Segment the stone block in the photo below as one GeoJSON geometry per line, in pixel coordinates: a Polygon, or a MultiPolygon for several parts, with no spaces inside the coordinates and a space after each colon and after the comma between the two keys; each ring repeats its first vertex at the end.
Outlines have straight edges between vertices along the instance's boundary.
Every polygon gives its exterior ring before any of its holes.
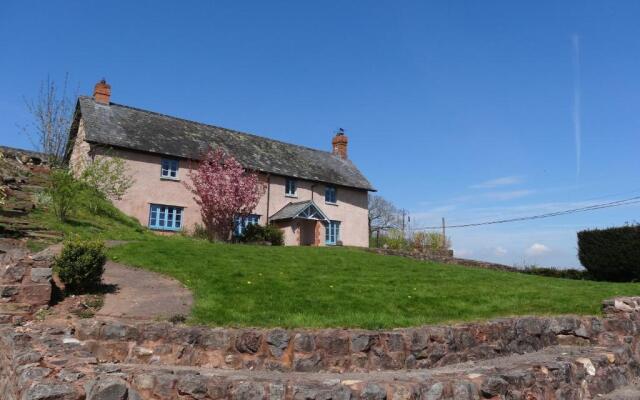
{"type": "Polygon", "coordinates": [[[17,303],[0,303],[0,314],[13,315],[22,315],[31,313],[32,308],[31,304],[17,303]]]}
{"type": "Polygon", "coordinates": [[[266,341],[269,347],[271,354],[276,357],[281,357],[288,346],[290,338],[289,334],[286,330],[282,329],[276,329],[269,331],[266,335],[266,341]]]}
{"type": "Polygon", "coordinates": [[[80,395],[72,385],[68,384],[40,383],[28,389],[22,398],[25,400],[78,400],[85,397],[80,395]]]}
{"type": "Polygon", "coordinates": [[[52,268],[31,268],[31,281],[37,283],[50,283],[52,276],[52,268]]]}
{"type": "Polygon", "coordinates": [[[0,297],[5,298],[12,298],[19,293],[20,289],[20,285],[0,285],[0,297]]]}
{"type": "Polygon", "coordinates": [[[21,302],[38,306],[47,305],[51,300],[52,287],[50,283],[38,283],[36,284],[32,284],[22,285],[20,294],[19,298],[21,302]]]}
{"type": "Polygon", "coordinates": [[[23,278],[26,273],[26,266],[21,263],[8,264],[10,265],[0,267],[0,281],[9,283],[13,283],[20,282],[23,278]]]}
{"type": "Polygon", "coordinates": [[[128,389],[125,381],[116,377],[105,377],[107,378],[94,380],[88,384],[89,389],[87,396],[87,400],[127,400],[128,389]]]}
{"type": "Polygon", "coordinates": [[[257,353],[260,347],[262,336],[260,333],[253,331],[249,331],[241,334],[236,340],[236,349],[241,353],[249,353],[253,354],[257,353]]]}

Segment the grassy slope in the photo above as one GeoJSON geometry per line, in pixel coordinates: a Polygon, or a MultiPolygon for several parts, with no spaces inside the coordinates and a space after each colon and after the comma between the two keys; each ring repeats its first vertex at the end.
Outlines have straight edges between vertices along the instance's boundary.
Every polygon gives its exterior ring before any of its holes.
{"type": "Polygon", "coordinates": [[[248,326],[320,327],[336,326],[372,328],[382,328],[479,319],[518,314],[598,313],[601,300],[617,295],[640,295],[640,284],[619,284],[549,278],[513,273],[419,262],[402,258],[371,254],[361,250],[345,248],[273,247],[215,244],[179,237],[160,237],[111,249],[110,254],[116,260],[170,275],[178,279],[194,291],[197,300],[192,315],[194,322],[221,325],[248,326]]]}

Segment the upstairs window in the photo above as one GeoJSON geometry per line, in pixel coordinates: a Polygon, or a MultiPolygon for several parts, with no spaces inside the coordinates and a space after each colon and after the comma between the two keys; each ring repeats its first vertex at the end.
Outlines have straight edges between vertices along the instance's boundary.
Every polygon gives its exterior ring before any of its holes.
{"type": "Polygon", "coordinates": [[[182,222],[183,208],[181,207],[151,204],[150,209],[149,228],[157,230],[170,230],[177,231],[182,228],[182,222]]]}
{"type": "Polygon", "coordinates": [[[260,216],[255,214],[251,214],[246,216],[239,216],[234,218],[234,234],[237,236],[242,236],[245,231],[247,226],[254,224],[258,224],[260,216]]]}
{"type": "Polygon", "coordinates": [[[296,180],[287,178],[285,184],[285,195],[294,197],[296,196],[297,184],[296,180]]]}
{"type": "Polygon", "coordinates": [[[326,186],[325,189],[325,202],[333,204],[337,203],[337,191],[335,187],[333,186],[326,186]]]}
{"type": "Polygon", "coordinates": [[[325,226],[325,243],[328,245],[336,245],[340,239],[340,221],[329,221],[325,226]]]}
{"type": "Polygon", "coordinates": [[[178,179],[179,160],[173,159],[167,159],[163,158],[161,161],[161,178],[172,179],[178,179]]]}

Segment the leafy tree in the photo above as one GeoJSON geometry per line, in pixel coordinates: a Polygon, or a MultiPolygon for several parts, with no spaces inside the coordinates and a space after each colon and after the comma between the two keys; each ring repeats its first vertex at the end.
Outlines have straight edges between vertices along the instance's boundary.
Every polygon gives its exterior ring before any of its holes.
{"type": "Polygon", "coordinates": [[[39,151],[47,155],[50,165],[58,166],[63,163],[74,109],[74,99],[67,94],[68,76],[64,77],[63,85],[59,85],[49,77],[41,83],[38,97],[34,99],[25,99],[25,104],[28,112],[33,117],[33,121],[27,125],[22,127],[22,129],[39,151]]]}
{"type": "Polygon", "coordinates": [[[79,175],[79,180],[85,183],[90,187],[96,190],[106,198],[113,200],[119,200],[123,197],[127,190],[131,188],[135,181],[127,172],[126,164],[124,160],[118,157],[110,156],[100,156],[83,166],[79,175]]]}
{"type": "Polygon", "coordinates": [[[192,184],[184,183],[192,191],[195,200],[201,209],[201,216],[206,229],[209,240],[230,240],[232,231],[234,218],[238,216],[244,216],[250,214],[257,204],[264,190],[264,185],[260,183],[257,174],[245,170],[239,162],[219,148],[214,150],[210,149],[200,163],[197,170],[188,172],[192,184]]]}

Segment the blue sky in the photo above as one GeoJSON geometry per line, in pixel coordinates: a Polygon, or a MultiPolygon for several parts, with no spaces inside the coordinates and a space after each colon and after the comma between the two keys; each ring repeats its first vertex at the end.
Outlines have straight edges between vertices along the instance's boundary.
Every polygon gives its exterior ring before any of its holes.
{"type": "MultiPolygon", "coordinates": [[[[640,1],[531,2],[493,1],[398,2],[394,1],[253,2],[3,1],[0,6],[0,144],[29,148],[30,143],[15,126],[28,121],[22,97],[36,95],[39,83],[48,75],[60,81],[66,72],[81,94],[90,94],[94,83],[104,76],[112,85],[112,101],[328,150],[333,132],[343,126],[350,139],[349,154],[384,196],[410,212],[414,226],[439,224],[441,216],[453,224],[543,213],[640,195],[640,23],[640,1]]],[[[536,221],[448,231],[458,255],[507,263],[576,266],[576,230],[640,221],[638,205],[536,221]]]]}

